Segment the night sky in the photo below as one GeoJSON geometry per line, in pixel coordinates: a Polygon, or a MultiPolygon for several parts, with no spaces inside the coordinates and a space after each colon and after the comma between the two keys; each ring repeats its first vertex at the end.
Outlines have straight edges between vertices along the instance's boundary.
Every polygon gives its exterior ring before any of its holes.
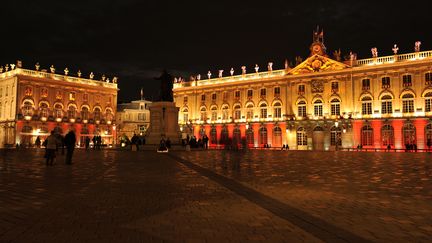
{"type": "Polygon", "coordinates": [[[119,77],[119,102],[139,99],[141,86],[147,99],[157,99],[159,91],[159,81],[154,79],[165,69],[174,76],[182,76],[187,79],[191,75],[199,73],[204,78],[209,69],[216,76],[218,69],[225,69],[224,75],[229,75],[229,69],[233,67],[238,75],[241,65],[246,65],[249,73],[256,63],[265,71],[268,61],[274,62],[274,69],[283,68],[285,58],[293,63],[296,56],[306,57],[309,53],[308,49],[312,41],[312,32],[318,25],[324,29],[324,38],[328,54],[340,48],[344,57],[351,50],[358,54],[358,59],[369,58],[371,47],[377,47],[380,56],[391,55],[393,44],[398,44],[400,53],[413,52],[414,41],[421,40],[421,50],[432,50],[431,5],[430,1],[406,1],[402,4],[391,1],[300,1],[263,1],[256,3],[249,1],[201,1],[194,3],[136,0],[108,1],[104,0],[76,1],[51,0],[43,1],[26,1],[2,1],[1,6],[0,22],[2,27],[0,64],[13,63],[18,59],[23,61],[24,68],[34,69],[34,64],[38,61],[47,70],[52,63],[60,74],[66,66],[74,76],[79,68],[86,78],[92,70],[98,79],[102,74],[119,77]]]}

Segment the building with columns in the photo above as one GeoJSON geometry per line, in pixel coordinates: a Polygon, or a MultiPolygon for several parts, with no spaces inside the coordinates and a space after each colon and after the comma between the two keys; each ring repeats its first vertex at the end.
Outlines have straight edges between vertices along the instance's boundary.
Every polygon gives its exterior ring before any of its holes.
{"type": "Polygon", "coordinates": [[[83,78],[79,70],[76,77],[69,76],[67,67],[62,74],[56,73],[52,65],[49,71],[44,69],[40,70],[39,64],[35,65],[35,70],[24,69],[20,61],[16,65],[12,64],[0,67],[0,147],[11,146],[18,144],[28,146],[34,144],[38,135],[43,141],[52,130],[64,136],[71,128],[76,132],[78,145],[84,146],[85,137],[92,137],[96,135],[100,135],[104,144],[115,144],[115,118],[118,90],[116,76],[111,81],[103,75],[101,80],[95,80],[92,72],[89,78],[83,78]]]}
{"type": "Polygon", "coordinates": [[[174,84],[174,100],[179,109],[179,124],[182,130],[193,134],[198,138],[206,134],[210,139],[210,146],[229,144],[246,144],[250,147],[263,147],[267,144],[273,147],[280,147],[287,144],[290,149],[307,150],[332,150],[340,148],[354,148],[360,145],[364,148],[390,148],[403,149],[409,144],[422,150],[432,143],[432,51],[420,51],[420,41],[415,44],[414,52],[399,55],[397,45],[393,49],[394,55],[380,57],[376,48],[372,48],[372,58],[357,59],[356,54],[350,53],[348,60],[341,61],[340,52],[331,58],[327,55],[322,34],[315,31],[308,58],[292,68],[287,65],[282,70],[273,70],[271,62],[262,72],[257,64],[250,74],[243,66],[240,74],[236,76],[232,69],[229,75],[212,78],[209,70],[208,79],[201,80],[200,76],[191,81],[178,80],[174,84]]]}

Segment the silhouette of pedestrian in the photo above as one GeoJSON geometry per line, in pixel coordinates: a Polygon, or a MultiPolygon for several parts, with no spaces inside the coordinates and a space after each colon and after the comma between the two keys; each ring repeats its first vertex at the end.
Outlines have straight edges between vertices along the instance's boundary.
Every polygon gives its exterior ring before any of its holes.
{"type": "Polygon", "coordinates": [[[54,161],[55,156],[56,158],[56,154],[57,146],[58,142],[56,137],[54,131],[51,131],[51,135],[47,137],[47,138],[44,142],[46,149],[45,153],[46,163],[47,166],[52,166],[54,161]]]}
{"type": "Polygon", "coordinates": [[[87,136],[85,139],[85,149],[88,150],[90,145],[90,138],[87,136]]]}
{"type": "Polygon", "coordinates": [[[75,146],[76,142],[76,138],[75,133],[71,130],[70,130],[65,137],[64,141],[67,150],[65,162],[67,164],[72,164],[72,159],[73,153],[75,146]]]}
{"type": "Polygon", "coordinates": [[[37,136],[35,143],[36,147],[39,148],[40,148],[41,144],[41,141],[39,136],[37,136]]]}

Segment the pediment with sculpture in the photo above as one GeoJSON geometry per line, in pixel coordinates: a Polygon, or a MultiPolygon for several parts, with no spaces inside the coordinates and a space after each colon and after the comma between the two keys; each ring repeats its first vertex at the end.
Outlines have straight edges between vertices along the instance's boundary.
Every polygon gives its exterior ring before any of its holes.
{"type": "Polygon", "coordinates": [[[345,64],[329,58],[327,57],[316,54],[317,55],[313,55],[288,72],[288,75],[294,75],[310,73],[328,71],[341,70],[346,68],[350,66],[345,64]]]}

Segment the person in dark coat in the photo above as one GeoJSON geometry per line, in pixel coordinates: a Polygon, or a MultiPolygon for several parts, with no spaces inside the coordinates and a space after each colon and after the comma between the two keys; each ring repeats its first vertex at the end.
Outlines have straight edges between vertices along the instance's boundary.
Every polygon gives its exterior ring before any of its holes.
{"type": "Polygon", "coordinates": [[[68,164],[72,164],[72,157],[76,142],[76,138],[75,134],[71,129],[66,135],[64,141],[64,143],[66,147],[66,158],[65,163],[68,164]]]}
{"type": "Polygon", "coordinates": [[[87,136],[85,139],[85,149],[88,150],[90,145],[90,138],[87,136]]]}

